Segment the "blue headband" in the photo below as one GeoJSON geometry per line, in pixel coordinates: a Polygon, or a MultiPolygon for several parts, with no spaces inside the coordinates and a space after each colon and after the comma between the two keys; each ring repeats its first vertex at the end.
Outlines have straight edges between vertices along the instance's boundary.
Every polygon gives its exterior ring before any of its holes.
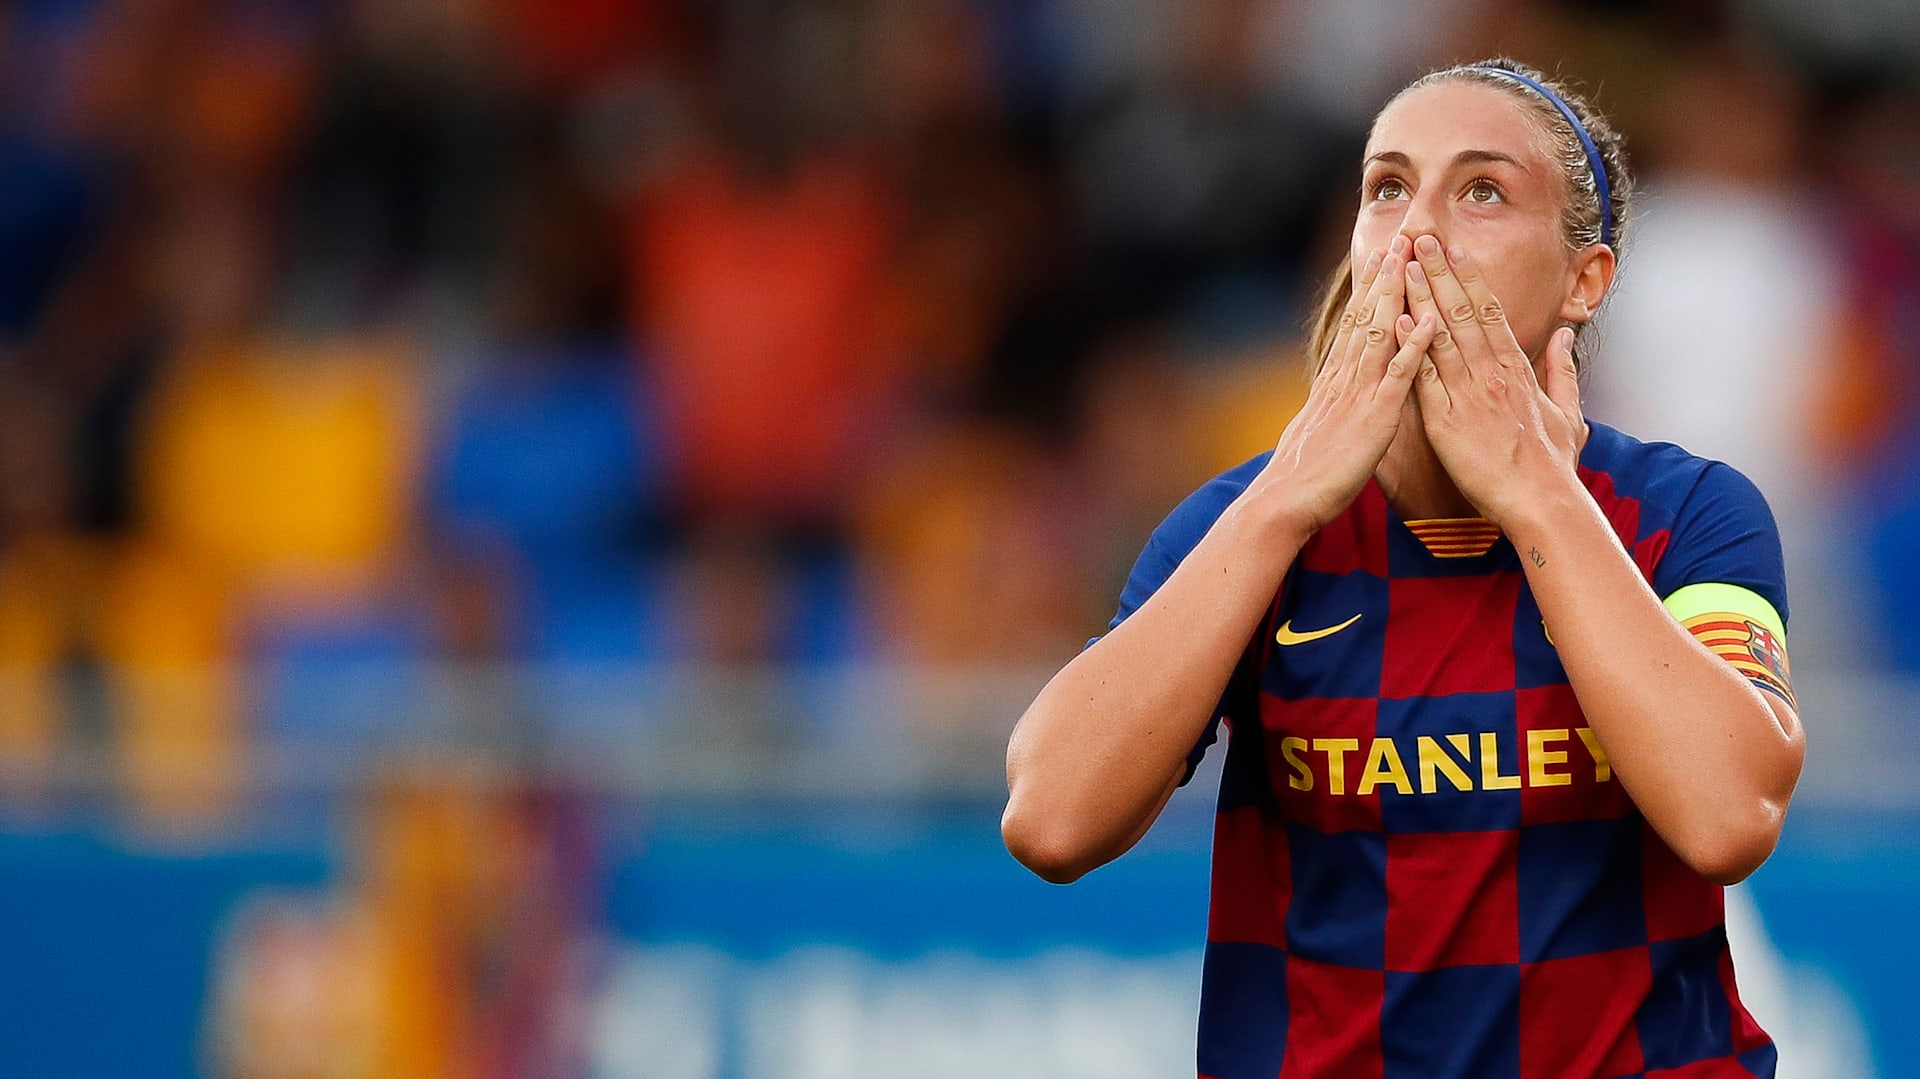
{"type": "Polygon", "coordinates": [[[1600,243],[1611,245],[1612,240],[1612,213],[1609,183],[1601,153],[1585,127],[1572,109],[1551,89],[1528,76],[1503,68],[1487,66],[1479,66],[1468,69],[1506,77],[1532,89],[1557,108],[1569,123],[1582,144],[1594,178],[1602,216],[1600,243]]]}

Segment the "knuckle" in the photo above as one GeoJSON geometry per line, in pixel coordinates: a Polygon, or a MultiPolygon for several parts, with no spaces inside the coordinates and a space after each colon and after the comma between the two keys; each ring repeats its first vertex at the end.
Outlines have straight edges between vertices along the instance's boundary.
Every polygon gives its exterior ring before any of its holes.
{"type": "Polygon", "coordinates": [[[1477,316],[1472,304],[1464,301],[1453,306],[1448,313],[1449,320],[1458,324],[1464,324],[1474,321],[1477,316]]]}
{"type": "Polygon", "coordinates": [[[1432,343],[1432,347],[1443,349],[1453,348],[1453,339],[1449,330],[1442,328],[1436,331],[1432,343]]]}
{"type": "Polygon", "coordinates": [[[1403,378],[1407,375],[1409,366],[1414,362],[1410,357],[1402,356],[1397,356],[1388,364],[1388,372],[1389,376],[1396,379],[1403,378]]]}
{"type": "Polygon", "coordinates": [[[1344,330],[1352,328],[1355,322],[1355,316],[1352,310],[1342,311],[1339,321],[1339,327],[1344,330]]]}
{"type": "Polygon", "coordinates": [[[1490,300],[1478,306],[1478,316],[1481,322],[1491,324],[1500,322],[1503,318],[1503,311],[1498,301],[1490,300]]]}
{"type": "Polygon", "coordinates": [[[1366,338],[1369,343],[1376,345],[1384,341],[1387,336],[1387,331],[1383,327],[1376,325],[1369,325],[1366,331],[1366,338]]]}

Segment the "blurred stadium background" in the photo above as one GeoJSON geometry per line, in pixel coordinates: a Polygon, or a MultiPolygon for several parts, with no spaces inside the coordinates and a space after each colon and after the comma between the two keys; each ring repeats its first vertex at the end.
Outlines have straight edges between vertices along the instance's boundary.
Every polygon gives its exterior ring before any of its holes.
{"type": "Polygon", "coordinates": [[[1029,878],[998,846],[1004,737],[1034,688],[1109,616],[1120,579],[1153,523],[1201,479],[1269,445],[1301,397],[1300,328],[1313,283],[1343,245],[1367,121],[1393,88],[1431,64],[1503,51],[1581,79],[1624,127],[1648,191],[1590,385],[1590,415],[1733,461],[1770,494],[1789,546],[1794,658],[1814,752],[1780,852],[1739,894],[1742,976],[1798,1077],[1919,1076],[1920,841],[1920,219],[1920,4],[1854,0],[12,0],[0,18],[0,1072],[8,1076],[523,1077],[1170,1076],[1190,1072],[1210,820],[1204,775],[1134,855],[1064,891],[1029,878]]]}

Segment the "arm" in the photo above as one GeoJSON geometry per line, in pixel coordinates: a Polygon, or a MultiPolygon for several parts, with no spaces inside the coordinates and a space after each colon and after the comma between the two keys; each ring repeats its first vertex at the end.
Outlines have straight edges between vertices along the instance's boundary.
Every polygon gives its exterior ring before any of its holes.
{"type": "Polygon", "coordinates": [[[1146,583],[1151,594],[1110,632],[1063,668],[1039,694],[1013,731],[1008,750],[1009,801],[1002,822],[1003,839],[1015,857],[1048,881],[1067,883],[1125,852],[1150,827],[1183,776],[1187,755],[1206,727],[1240,657],[1297,553],[1312,534],[1345,509],[1372,473],[1398,429],[1420,355],[1431,340],[1438,321],[1404,315],[1404,243],[1368,259],[1334,342],[1301,411],[1288,426],[1267,464],[1169,575],[1146,583]]]}
{"type": "Polygon", "coordinates": [[[1701,875],[1720,884],[1744,879],[1772,853],[1805,753],[1799,718],[1787,703],[1761,690],[1702,644],[1661,604],[1584,488],[1575,483],[1559,497],[1544,500],[1502,524],[1517,549],[1576,696],[1620,780],[1648,820],[1672,849],[1701,875]]]}
{"type": "Polygon", "coordinates": [[[1720,884],[1741,880],[1766,859],[1777,839],[1805,751],[1799,722],[1791,707],[1764,694],[1700,643],[1667,611],[1639,573],[1576,474],[1578,448],[1585,432],[1568,328],[1555,331],[1541,357],[1541,375],[1514,338],[1499,303],[1464,252],[1442,252],[1422,239],[1409,275],[1409,305],[1413,311],[1447,311],[1450,332],[1437,336],[1415,386],[1422,419],[1436,452],[1464,494],[1514,542],[1579,702],[1621,782],[1662,839],[1699,874],[1720,884]]]}
{"type": "Polygon", "coordinates": [[[1285,573],[1310,533],[1292,522],[1274,497],[1274,478],[1263,471],[1141,608],[1065,666],[1044,688],[1017,724],[1009,744],[1007,763],[1010,797],[1001,827],[1009,851],[1049,882],[1066,883],[1124,853],[1146,832],[1183,777],[1188,754],[1214,717],[1214,707],[1285,573]]]}

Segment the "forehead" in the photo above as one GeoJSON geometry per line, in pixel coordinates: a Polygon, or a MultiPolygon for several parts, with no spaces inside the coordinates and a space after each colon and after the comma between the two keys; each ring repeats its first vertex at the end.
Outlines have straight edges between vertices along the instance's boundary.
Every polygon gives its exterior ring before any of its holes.
{"type": "Polygon", "coordinates": [[[1444,162],[1461,150],[1490,150],[1509,154],[1533,167],[1550,165],[1548,138],[1535,115],[1514,92],[1474,82],[1446,80],[1405,93],[1388,105],[1377,117],[1368,141],[1366,154],[1396,151],[1407,154],[1417,165],[1444,162]]]}

